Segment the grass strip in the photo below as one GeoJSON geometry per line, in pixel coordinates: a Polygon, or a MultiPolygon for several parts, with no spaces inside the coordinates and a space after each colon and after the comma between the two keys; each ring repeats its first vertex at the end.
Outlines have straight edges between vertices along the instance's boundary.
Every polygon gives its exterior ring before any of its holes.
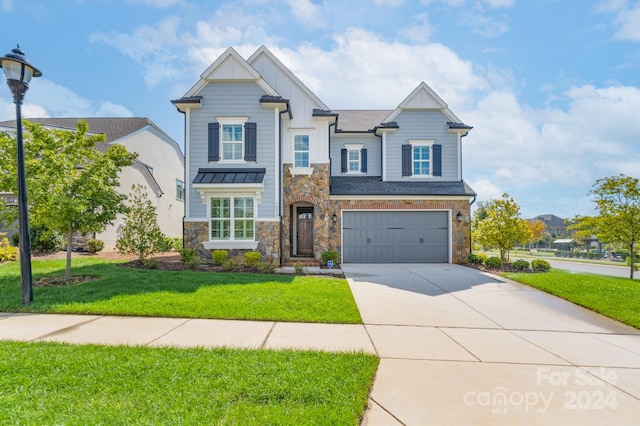
{"type": "Polygon", "coordinates": [[[364,411],[368,394],[379,360],[372,355],[358,354],[255,350],[152,348],[136,347],[84,345],[78,346],[55,343],[0,342],[0,424],[27,425],[179,425],[275,425],[280,424],[357,425],[364,411]]]}
{"type": "Polygon", "coordinates": [[[523,283],[560,297],[636,328],[640,328],[640,282],[631,279],[591,274],[575,273],[551,268],[549,272],[541,274],[515,273],[504,274],[508,278],[523,283]]]}
{"type": "MultiPolygon", "coordinates": [[[[239,319],[331,323],[363,323],[346,280],[332,277],[298,276],[276,274],[268,275],[244,273],[145,270],[119,267],[117,263],[97,258],[74,259],[73,275],[93,275],[99,277],[95,281],[60,287],[34,287],[34,302],[26,307],[21,304],[19,263],[15,262],[0,264],[0,311],[20,312],[128,315],[197,318],[239,319]]],[[[64,274],[64,260],[33,261],[34,282],[43,276],[60,275],[64,274]]]]}

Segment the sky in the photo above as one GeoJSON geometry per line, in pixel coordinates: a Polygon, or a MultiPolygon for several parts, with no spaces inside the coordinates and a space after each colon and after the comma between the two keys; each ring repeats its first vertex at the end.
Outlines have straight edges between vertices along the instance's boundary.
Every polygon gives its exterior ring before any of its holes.
{"type": "MultiPolygon", "coordinates": [[[[463,141],[463,177],[477,193],[480,202],[510,194],[520,206],[522,218],[551,213],[564,218],[595,214],[589,191],[597,179],[624,174],[640,178],[640,1],[622,0],[107,0],[0,0],[0,54],[8,53],[18,43],[32,64],[43,72],[43,76],[32,81],[23,106],[23,117],[148,117],[183,147],[184,118],[169,101],[181,97],[197,82],[201,73],[230,45],[246,59],[261,45],[265,45],[331,109],[394,109],[422,81],[426,82],[464,123],[475,127],[463,141]]],[[[15,119],[15,107],[8,88],[0,90],[0,120],[15,119]]]]}

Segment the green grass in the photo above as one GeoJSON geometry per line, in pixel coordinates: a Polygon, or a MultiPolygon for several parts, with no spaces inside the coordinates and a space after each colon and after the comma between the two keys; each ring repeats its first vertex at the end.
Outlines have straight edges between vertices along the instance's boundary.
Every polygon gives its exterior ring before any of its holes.
{"type": "Polygon", "coordinates": [[[254,351],[103,346],[75,346],[51,343],[0,342],[0,424],[24,425],[258,425],[294,424],[299,425],[357,425],[363,413],[378,361],[374,356],[362,354],[338,354],[284,351],[254,351]]]}
{"type": "Polygon", "coordinates": [[[555,269],[551,269],[549,272],[541,274],[517,273],[504,274],[509,278],[555,295],[629,325],[640,329],[640,282],[629,279],[598,275],[574,273],[555,269]]]}
{"type": "MultiPolygon", "coordinates": [[[[362,323],[360,315],[346,280],[330,277],[299,276],[209,272],[145,270],[118,267],[116,263],[97,258],[79,258],[73,260],[72,275],[93,275],[100,278],[90,282],[70,286],[56,287],[33,287],[34,302],[26,307],[21,304],[20,273],[18,261],[0,264],[0,311],[154,316],[175,317],[262,320],[335,323],[362,323]]],[[[64,275],[64,260],[33,261],[34,283],[41,277],[51,275],[64,275]]]]}

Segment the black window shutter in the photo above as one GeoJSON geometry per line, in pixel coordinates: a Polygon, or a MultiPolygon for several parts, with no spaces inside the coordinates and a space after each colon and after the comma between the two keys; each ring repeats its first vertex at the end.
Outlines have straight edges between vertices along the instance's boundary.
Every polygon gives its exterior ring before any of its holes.
{"type": "Polygon", "coordinates": [[[364,148],[362,149],[361,150],[361,172],[366,173],[367,171],[367,150],[368,149],[364,148]]]}
{"type": "Polygon", "coordinates": [[[412,176],[412,147],[409,143],[405,145],[402,145],[402,176],[412,176]]]}
{"type": "Polygon", "coordinates": [[[208,161],[219,161],[219,123],[214,122],[212,123],[208,123],[208,161]]]}
{"type": "Polygon", "coordinates": [[[347,161],[348,153],[347,149],[343,149],[345,148],[341,149],[341,172],[343,173],[347,173],[348,171],[348,165],[347,161]]]}
{"type": "Polygon", "coordinates": [[[257,124],[252,122],[245,122],[245,161],[257,161],[257,124]]]}
{"type": "Polygon", "coordinates": [[[432,145],[433,157],[433,176],[442,176],[442,162],[441,145],[437,144],[432,145]]]}

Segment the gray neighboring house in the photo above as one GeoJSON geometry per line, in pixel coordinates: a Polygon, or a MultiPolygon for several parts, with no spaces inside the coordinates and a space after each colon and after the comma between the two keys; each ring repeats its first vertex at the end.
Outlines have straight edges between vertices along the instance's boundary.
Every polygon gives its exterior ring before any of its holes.
{"type": "Polygon", "coordinates": [[[540,215],[528,220],[531,222],[539,221],[543,222],[546,226],[546,230],[551,234],[557,237],[568,236],[572,234],[567,228],[567,224],[565,223],[565,219],[559,217],[552,214],[544,214],[540,215]]]}
{"type": "Polygon", "coordinates": [[[214,249],[230,250],[235,257],[247,250],[259,250],[265,260],[280,263],[320,260],[324,250],[339,251],[341,262],[443,262],[465,263],[470,250],[470,205],[477,195],[462,179],[462,140],[472,128],[461,121],[426,83],[420,83],[397,107],[386,110],[339,110],[329,108],[263,45],[245,61],[232,47],[228,49],[203,72],[200,79],[183,97],[172,101],[185,118],[186,181],[187,185],[184,225],[185,246],[195,248],[205,257],[214,249]]]}
{"type": "MultiPolygon", "coordinates": [[[[74,130],[78,120],[85,120],[89,126],[89,134],[105,134],[105,143],[95,147],[104,151],[109,144],[120,144],[126,147],[129,152],[135,152],[139,155],[132,165],[124,168],[119,175],[120,182],[119,193],[128,194],[133,184],[142,184],[156,209],[160,228],[165,235],[178,238],[183,237],[182,222],[184,214],[184,197],[185,193],[184,174],[184,156],[178,144],[149,119],[137,117],[129,118],[92,118],[70,117],[68,118],[27,118],[28,121],[41,124],[47,128],[65,130],[74,130]]],[[[114,224],[109,226],[101,233],[91,236],[103,241],[105,245],[105,250],[114,250],[119,231],[123,223],[123,216],[119,215],[114,224]]],[[[0,122],[0,130],[15,131],[15,120],[0,122]]],[[[10,194],[0,194],[8,200],[12,200],[10,194]]]]}

